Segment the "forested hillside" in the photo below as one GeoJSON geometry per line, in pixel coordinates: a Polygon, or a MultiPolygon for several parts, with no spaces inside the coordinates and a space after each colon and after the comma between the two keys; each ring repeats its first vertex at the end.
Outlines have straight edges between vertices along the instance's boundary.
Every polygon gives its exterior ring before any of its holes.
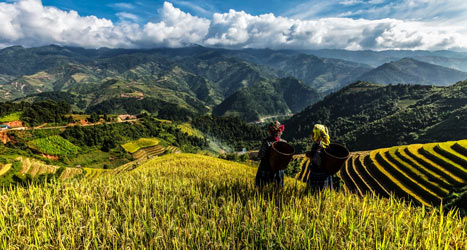
{"type": "Polygon", "coordinates": [[[344,143],[353,151],[371,149],[420,142],[431,142],[437,140],[451,140],[462,139],[467,133],[467,123],[461,123],[466,119],[467,89],[467,80],[448,87],[421,86],[405,85],[382,85],[364,82],[359,82],[351,85],[334,94],[329,95],[321,101],[299,113],[286,122],[287,132],[283,135],[289,139],[295,139],[303,142],[297,144],[301,149],[306,146],[305,140],[311,135],[314,123],[326,124],[330,129],[333,141],[344,143]]]}
{"type": "Polygon", "coordinates": [[[303,110],[303,109],[319,100],[320,95],[313,89],[305,85],[301,82],[293,78],[285,78],[272,81],[265,81],[242,89],[230,96],[213,110],[213,115],[224,116],[236,116],[248,121],[256,121],[263,117],[270,116],[276,116],[293,114],[303,110]]]}

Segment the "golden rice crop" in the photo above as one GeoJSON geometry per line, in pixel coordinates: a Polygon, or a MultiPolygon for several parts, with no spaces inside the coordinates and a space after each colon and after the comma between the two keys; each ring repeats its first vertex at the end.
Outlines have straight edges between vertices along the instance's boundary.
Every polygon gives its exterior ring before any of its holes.
{"type": "Polygon", "coordinates": [[[363,182],[367,189],[371,191],[371,192],[375,192],[374,187],[368,183],[367,179],[364,178],[362,172],[365,169],[358,167],[357,167],[356,163],[355,165],[355,161],[360,161],[359,157],[360,158],[364,156],[360,155],[353,158],[354,162],[354,164],[352,164],[352,166],[359,179],[363,182]]]}
{"type": "MultiPolygon", "coordinates": [[[[391,157],[400,164],[409,169],[414,173],[416,174],[418,180],[419,179],[423,179],[427,181],[430,181],[430,178],[420,172],[416,165],[412,165],[407,163],[398,157],[396,153],[401,147],[393,147],[388,150],[391,157]]],[[[447,193],[449,191],[441,187],[436,182],[432,183],[437,186],[440,189],[447,193]]],[[[395,165],[396,167],[398,166],[396,165],[395,165]]]]}
{"type": "Polygon", "coordinates": [[[409,155],[408,155],[404,149],[407,147],[401,147],[397,149],[397,151],[401,156],[407,158],[410,163],[411,166],[417,169],[421,169],[425,171],[430,175],[435,177],[437,181],[444,184],[445,185],[450,185],[449,181],[447,180],[442,176],[438,174],[430,169],[426,168],[420,164],[414,159],[409,155]]]}
{"type": "MultiPolygon", "coordinates": [[[[429,202],[428,202],[419,195],[415,193],[403,184],[401,183],[399,179],[398,179],[389,172],[376,160],[376,156],[377,154],[382,152],[388,149],[381,149],[379,150],[373,150],[370,154],[370,156],[373,162],[375,167],[376,167],[396,185],[400,187],[403,191],[423,204],[427,206],[431,206],[429,202]]],[[[381,154],[380,154],[383,159],[387,162],[386,158],[381,154]]],[[[413,181],[415,180],[411,179],[409,179],[413,181]]],[[[393,166],[392,163],[391,166],[393,166]]]]}
{"type": "Polygon", "coordinates": [[[185,154],[171,154],[156,158],[131,171],[116,175],[102,175],[97,178],[76,180],[46,184],[32,184],[29,188],[19,187],[2,190],[0,194],[0,249],[192,249],[196,248],[209,249],[346,249],[350,248],[373,249],[440,249],[444,248],[463,249],[467,247],[466,237],[467,219],[462,219],[454,212],[444,213],[439,210],[413,206],[395,199],[382,199],[368,195],[361,198],[353,194],[327,190],[321,193],[311,194],[305,191],[303,183],[287,178],[285,189],[278,191],[270,187],[260,190],[253,187],[255,168],[205,156],[185,154]]]}
{"type": "MultiPolygon", "coordinates": [[[[373,179],[374,183],[379,186],[381,191],[380,195],[390,195],[391,191],[387,190],[389,189],[383,185],[382,181],[375,177],[371,171],[369,171],[368,167],[365,163],[365,160],[363,160],[367,157],[370,157],[370,152],[363,152],[358,155],[358,159],[362,167],[361,171],[367,174],[368,178],[369,178],[373,179]]],[[[372,187],[372,190],[375,191],[375,187],[372,187]]]]}
{"type": "Polygon", "coordinates": [[[0,167],[0,176],[4,175],[5,174],[9,171],[12,166],[12,164],[1,164],[0,167]]]}
{"type": "Polygon", "coordinates": [[[88,178],[95,178],[101,176],[101,175],[106,173],[110,171],[107,170],[94,168],[84,168],[84,169],[86,172],[85,177],[88,178]]]}
{"type": "MultiPolygon", "coordinates": [[[[455,168],[459,169],[459,171],[466,173],[467,173],[467,168],[466,170],[465,166],[462,166],[457,163],[453,162],[452,160],[445,157],[435,151],[434,148],[439,144],[437,143],[430,143],[426,144],[423,144],[423,149],[424,149],[429,153],[437,158],[442,160],[444,162],[451,165],[455,168]]],[[[464,182],[465,183],[466,183],[465,179],[464,182]]]]}
{"type": "Polygon", "coordinates": [[[407,146],[408,151],[417,157],[428,163],[432,166],[441,171],[450,177],[454,180],[460,183],[464,183],[465,181],[443,167],[427,158],[421,154],[419,153],[419,149],[423,147],[423,145],[421,144],[413,144],[407,146]]]}
{"type": "Polygon", "coordinates": [[[59,178],[60,180],[64,180],[73,178],[78,175],[82,174],[83,170],[79,168],[65,168],[65,169],[62,173],[59,178]]]}

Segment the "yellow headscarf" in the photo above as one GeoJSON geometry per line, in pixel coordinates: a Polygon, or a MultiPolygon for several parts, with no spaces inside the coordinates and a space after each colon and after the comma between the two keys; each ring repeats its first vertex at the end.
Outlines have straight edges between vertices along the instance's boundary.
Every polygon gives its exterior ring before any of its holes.
{"type": "Polygon", "coordinates": [[[319,124],[315,124],[313,130],[312,140],[316,142],[321,141],[322,143],[323,148],[327,148],[329,146],[330,142],[330,138],[329,134],[328,129],[326,126],[319,124]]]}

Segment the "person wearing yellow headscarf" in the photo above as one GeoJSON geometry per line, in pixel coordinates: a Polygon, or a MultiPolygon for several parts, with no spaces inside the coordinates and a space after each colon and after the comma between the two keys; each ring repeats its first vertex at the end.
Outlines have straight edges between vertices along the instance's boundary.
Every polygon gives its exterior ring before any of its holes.
{"type": "Polygon", "coordinates": [[[320,143],[323,148],[327,148],[328,147],[330,143],[330,139],[329,132],[327,127],[321,124],[315,124],[314,128],[313,129],[312,140],[315,142],[320,143]]]}
{"type": "Polygon", "coordinates": [[[322,167],[322,153],[324,153],[324,148],[327,148],[330,143],[329,129],[324,125],[320,124],[315,124],[313,129],[312,138],[313,143],[310,151],[306,152],[306,156],[311,159],[311,165],[308,169],[309,173],[307,174],[308,178],[307,182],[307,186],[310,190],[314,191],[322,189],[328,187],[332,187],[332,177],[322,167]]]}

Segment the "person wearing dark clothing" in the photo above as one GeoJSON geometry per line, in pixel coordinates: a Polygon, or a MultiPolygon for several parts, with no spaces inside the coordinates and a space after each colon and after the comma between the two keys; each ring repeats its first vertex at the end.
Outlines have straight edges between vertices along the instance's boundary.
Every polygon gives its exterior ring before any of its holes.
{"type": "Polygon", "coordinates": [[[310,151],[306,152],[306,156],[311,159],[311,165],[309,169],[307,184],[307,188],[312,191],[321,190],[328,187],[332,187],[332,176],[328,174],[326,170],[322,166],[322,155],[324,152],[324,148],[328,146],[330,142],[330,140],[327,127],[323,126],[325,125],[316,124],[313,130],[313,136],[312,134],[313,143],[310,151]]]}
{"type": "Polygon", "coordinates": [[[260,161],[255,180],[255,186],[260,187],[270,183],[274,183],[279,187],[284,187],[284,170],[272,170],[269,162],[269,158],[272,148],[272,144],[277,141],[286,141],[280,138],[280,137],[284,129],[284,125],[282,125],[278,122],[273,122],[268,126],[268,130],[269,136],[264,139],[258,153],[258,157],[260,161]]]}

